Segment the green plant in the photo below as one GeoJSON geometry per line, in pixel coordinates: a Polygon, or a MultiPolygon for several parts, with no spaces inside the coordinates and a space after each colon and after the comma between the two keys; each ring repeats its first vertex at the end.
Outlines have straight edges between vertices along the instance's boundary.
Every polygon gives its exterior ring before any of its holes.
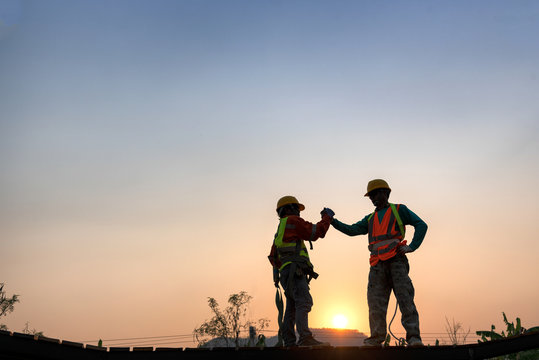
{"type": "MultiPolygon", "coordinates": [[[[214,315],[211,319],[206,321],[192,332],[197,342],[202,346],[212,338],[222,338],[228,348],[230,339],[233,339],[236,348],[240,346],[239,341],[240,332],[249,328],[249,326],[253,326],[253,322],[246,320],[247,307],[252,298],[244,290],[239,293],[230,295],[228,299],[229,306],[222,311],[219,306],[218,302],[213,298],[208,298],[208,304],[214,315]]],[[[255,328],[261,331],[268,326],[270,320],[264,319],[259,319],[255,328]]]]}
{"type": "Polygon", "coordinates": [[[403,347],[406,346],[407,343],[405,339],[404,338],[400,338],[395,341],[395,346],[403,347]]]}
{"type": "MultiPolygon", "coordinates": [[[[14,311],[14,306],[18,301],[19,303],[19,295],[13,295],[10,297],[6,296],[6,292],[4,290],[5,283],[0,283],[0,318],[14,311]]],[[[7,326],[0,324],[0,330],[8,330],[7,326]]]]}
{"type": "Polygon", "coordinates": [[[264,348],[266,347],[266,339],[265,335],[261,334],[258,335],[258,340],[256,344],[257,347],[264,348]]]}
{"type": "MultiPolygon", "coordinates": [[[[20,302],[19,295],[14,294],[10,297],[6,296],[4,289],[5,284],[0,282],[0,318],[14,311],[14,307],[16,303],[20,302]]],[[[24,334],[28,334],[36,336],[43,336],[43,332],[35,329],[29,329],[29,322],[26,322],[25,326],[26,327],[22,330],[24,334]]],[[[0,323],[0,330],[8,331],[8,329],[6,325],[0,323]]]]}
{"type": "MultiPolygon", "coordinates": [[[[406,346],[406,340],[403,338],[397,338],[395,342],[395,346],[403,347],[406,346]]],[[[391,337],[388,333],[383,344],[384,347],[390,346],[391,337]]]]}
{"type": "Polygon", "coordinates": [[[476,331],[477,335],[481,336],[481,340],[478,340],[478,342],[483,342],[502,339],[505,338],[533,332],[539,331],[539,326],[534,327],[527,329],[521,326],[521,322],[520,318],[516,317],[516,325],[512,322],[510,323],[507,319],[506,314],[502,311],[504,322],[506,326],[506,330],[501,332],[501,334],[494,331],[496,329],[494,325],[491,325],[491,331],[476,331]]]}
{"type": "MultiPolygon", "coordinates": [[[[477,342],[485,342],[494,340],[498,340],[506,338],[539,331],[539,325],[528,329],[522,327],[520,318],[516,317],[516,325],[512,322],[507,321],[506,313],[502,312],[504,322],[506,326],[506,330],[499,333],[495,332],[495,326],[491,325],[491,331],[476,331],[477,335],[481,336],[481,339],[477,342]]],[[[537,359],[539,354],[539,350],[535,349],[536,350],[531,350],[494,358],[493,360],[507,360],[511,359],[520,360],[528,360],[537,359]]]]}
{"type": "Polygon", "coordinates": [[[42,331],[38,331],[34,328],[35,329],[30,329],[29,326],[29,322],[26,322],[25,325],[24,329],[21,331],[25,334],[37,336],[43,336],[43,332],[42,331]]]}

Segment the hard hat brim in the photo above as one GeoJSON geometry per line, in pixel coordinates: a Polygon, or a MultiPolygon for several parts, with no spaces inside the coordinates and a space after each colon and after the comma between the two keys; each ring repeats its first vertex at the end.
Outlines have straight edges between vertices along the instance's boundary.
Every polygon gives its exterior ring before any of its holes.
{"type": "Polygon", "coordinates": [[[369,196],[369,193],[375,190],[383,188],[384,189],[389,189],[387,190],[391,191],[391,189],[386,181],[382,179],[376,179],[369,181],[369,182],[367,186],[368,191],[367,192],[364,196],[369,196]]]}
{"type": "Polygon", "coordinates": [[[363,196],[368,197],[370,192],[371,192],[378,189],[386,189],[390,191],[392,190],[388,187],[384,186],[379,186],[377,187],[376,187],[372,189],[363,196]]]}
{"type": "Polygon", "coordinates": [[[298,207],[300,211],[304,211],[305,210],[305,206],[303,204],[299,203],[287,203],[289,204],[285,204],[276,209],[277,211],[284,206],[292,204],[294,204],[298,205],[298,207]]]}
{"type": "Polygon", "coordinates": [[[280,199],[279,200],[277,204],[277,210],[278,210],[282,207],[289,204],[294,204],[298,205],[299,210],[302,211],[305,209],[305,206],[298,201],[296,197],[292,196],[288,195],[290,196],[285,196],[280,199]]]}

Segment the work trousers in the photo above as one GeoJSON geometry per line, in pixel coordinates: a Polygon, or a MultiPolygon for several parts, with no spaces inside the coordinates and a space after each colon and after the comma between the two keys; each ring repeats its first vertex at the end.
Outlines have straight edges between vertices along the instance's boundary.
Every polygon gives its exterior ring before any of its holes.
{"type": "Polygon", "coordinates": [[[312,298],[310,294],[309,287],[307,280],[307,276],[298,271],[293,274],[290,273],[291,265],[287,265],[280,273],[280,282],[285,291],[286,302],[286,306],[284,315],[282,332],[283,340],[285,346],[291,346],[296,344],[296,336],[294,326],[296,327],[299,337],[299,342],[312,336],[312,332],[308,328],[308,314],[312,308],[313,302],[312,298]],[[289,276],[293,276],[292,282],[289,282],[289,276]]]}
{"type": "Polygon", "coordinates": [[[378,344],[383,343],[387,335],[387,327],[386,318],[389,299],[392,289],[396,297],[402,315],[401,322],[406,331],[406,340],[408,341],[412,338],[416,338],[420,340],[419,317],[414,301],[414,288],[411,280],[409,276],[409,265],[407,257],[403,254],[397,254],[396,256],[385,261],[379,261],[375,266],[371,266],[369,274],[367,297],[369,309],[369,320],[371,336],[365,340],[365,344],[378,344]]]}

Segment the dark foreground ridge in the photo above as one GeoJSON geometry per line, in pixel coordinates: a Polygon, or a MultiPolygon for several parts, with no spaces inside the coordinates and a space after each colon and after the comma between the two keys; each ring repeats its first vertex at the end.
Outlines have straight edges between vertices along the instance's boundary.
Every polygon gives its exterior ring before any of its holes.
{"type": "Polygon", "coordinates": [[[420,348],[388,347],[378,349],[358,347],[333,347],[299,348],[289,349],[268,347],[263,349],[250,347],[237,349],[229,348],[184,348],[122,347],[100,347],[79,343],[4,331],[0,331],[0,359],[13,360],[31,360],[98,359],[155,360],[170,359],[190,360],[199,359],[218,359],[229,358],[241,360],[245,359],[260,360],[269,359],[320,360],[324,359],[347,360],[384,360],[388,359],[409,360],[435,359],[442,360],[473,360],[484,359],[526,350],[539,349],[539,333],[528,334],[491,342],[456,346],[428,346],[420,348]]]}

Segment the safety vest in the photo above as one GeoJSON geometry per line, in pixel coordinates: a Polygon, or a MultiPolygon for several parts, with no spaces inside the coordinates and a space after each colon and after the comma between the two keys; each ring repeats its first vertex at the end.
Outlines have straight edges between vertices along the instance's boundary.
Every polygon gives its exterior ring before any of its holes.
{"type": "Polygon", "coordinates": [[[280,219],[278,230],[274,240],[274,243],[277,250],[277,254],[282,265],[279,269],[280,271],[293,262],[305,264],[312,268],[313,266],[310,261],[306,246],[303,240],[300,240],[296,242],[284,242],[283,240],[284,234],[286,229],[293,229],[295,225],[291,224],[287,224],[287,217],[280,219]]]}
{"type": "Polygon", "coordinates": [[[370,260],[370,265],[375,266],[380,260],[385,261],[395,256],[398,246],[407,244],[405,240],[403,240],[405,235],[405,228],[398,213],[398,209],[400,205],[389,204],[390,208],[385,213],[381,221],[378,216],[378,212],[375,212],[370,215],[368,219],[368,232],[369,250],[371,251],[370,260]]]}

